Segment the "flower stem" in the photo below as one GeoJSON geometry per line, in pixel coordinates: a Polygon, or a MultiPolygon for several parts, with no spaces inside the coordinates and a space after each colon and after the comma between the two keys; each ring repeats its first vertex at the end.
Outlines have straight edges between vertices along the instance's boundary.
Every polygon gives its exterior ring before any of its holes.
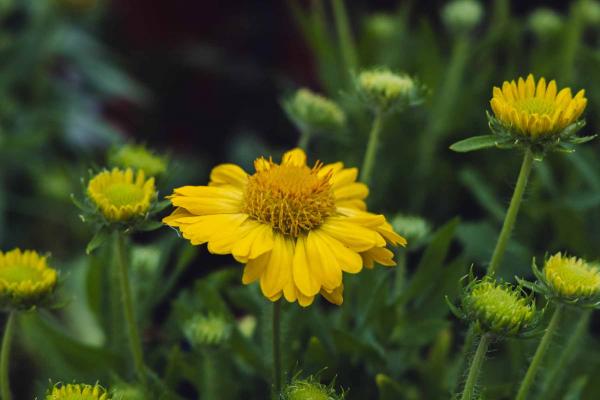
{"type": "Polygon", "coordinates": [[[487,334],[483,334],[480,339],[477,349],[469,369],[467,380],[465,384],[464,390],[461,399],[464,400],[470,400],[473,398],[475,386],[479,376],[487,351],[490,341],[490,336],[487,334]]]}
{"type": "Polygon", "coordinates": [[[279,399],[282,387],[282,373],[281,350],[281,301],[278,300],[273,303],[272,326],[272,337],[273,369],[273,400],[279,399]]]}
{"type": "Polygon", "coordinates": [[[10,352],[15,320],[15,313],[10,311],[6,323],[0,353],[0,388],[2,400],[11,400],[11,396],[9,380],[9,366],[10,352]]]}
{"type": "Polygon", "coordinates": [[[505,217],[503,225],[494,250],[490,264],[487,271],[487,276],[494,276],[500,265],[507,246],[510,235],[515,223],[518,213],[524,192],[532,168],[533,158],[533,154],[529,148],[525,153],[511,201],[505,217]]]}
{"type": "Polygon", "coordinates": [[[307,129],[302,129],[304,130],[301,130],[300,136],[298,140],[297,147],[298,147],[303,150],[308,150],[308,147],[310,143],[311,135],[307,129]]]}
{"type": "Polygon", "coordinates": [[[379,140],[383,119],[383,112],[378,110],[375,114],[371,131],[369,137],[369,139],[361,170],[360,180],[365,184],[370,185],[378,146],[379,146],[379,140]]]}
{"type": "Polygon", "coordinates": [[[118,261],[120,283],[121,295],[123,310],[126,322],[128,338],[136,372],[141,383],[146,385],[145,363],[144,365],[142,346],[135,318],[131,293],[131,289],[129,280],[128,267],[125,238],[123,233],[118,232],[116,242],[116,250],[118,261]]]}
{"type": "Polygon", "coordinates": [[[556,308],[549,324],[538,346],[531,363],[521,384],[515,400],[525,400],[529,391],[541,362],[551,342],[552,337],[556,331],[563,312],[563,305],[559,304],[556,308]]]}
{"type": "Polygon", "coordinates": [[[554,392],[560,380],[560,373],[566,370],[570,362],[575,356],[577,352],[577,347],[588,326],[592,312],[591,310],[585,310],[580,317],[567,342],[558,360],[554,363],[549,371],[546,375],[540,391],[539,399],[544,399],[553,398],[554,392]]]}

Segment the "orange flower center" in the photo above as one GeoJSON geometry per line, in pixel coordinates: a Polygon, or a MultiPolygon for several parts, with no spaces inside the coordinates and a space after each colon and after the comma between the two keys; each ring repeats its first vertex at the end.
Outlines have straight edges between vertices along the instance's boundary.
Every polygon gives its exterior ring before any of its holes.
{"type": "Polygon", "coordinates": [[[272,163],[269,168],[257,172],[249,178],[244,198],[243,211],[262,223],[268,224],[285,235],[297,236],[301,233],[314,229],[322,224],[326,218],[335,211],[335,200],[329,181],[332,174],[318,175],[321,167],[318,163],[312,169],[305,166],[279,165],[272,163]]]}

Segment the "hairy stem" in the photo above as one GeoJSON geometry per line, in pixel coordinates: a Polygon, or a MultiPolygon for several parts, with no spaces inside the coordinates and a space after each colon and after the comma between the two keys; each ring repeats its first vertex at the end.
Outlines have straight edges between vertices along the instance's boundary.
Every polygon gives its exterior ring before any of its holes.
{"type": "Polygon", "coordinates": [[[532,168],[533,160],[533,154],[528,148],[525,153],[514,191],[512,196],[511,201],[504,220],[503,225],[494,250],[490,264],[487,271],[487,275],[491,276],[495,275],[501,263],[512,231],[516,220],[530,173],[532,168]]]}
{"type": "Polygon", "coordinates": [[[272,326],[272,337],[273,369],[273,400],[279,399],[282,387],[282,373],[281,350],[281,302],[279,300],[273,303],[272,326]]]}
{"type": "Polygon", "coordinates": [[[363,161],[360,177],[360,180],[367,185],[371,184],[372,177],[378,146],[379,148],[379,141],[383,120],[383,112],[379,111],[376,111],[368,141],[367,148],[363,161]]]}
{"type": "Polygon", "coordinates": [[[531,363],[521,384],[517,395],[515,399],[518,400],[526,400],[530,388],[533,383],[541,362],[551,342],[552,338],[556,331],[562,315],[564,306],[559,304],[556,308],[549,324],[538,346],[531,363]]]}
{"type": "Polygon", "coordinates": [[[141,383],[145,385],[146,381],[146,377],[142,346],[135,318],[130,284],[125,239],[124,234],[118,231],[116,241],[116,251],[118,262],[122,305],[126,323],[126,327],[131,351],[137,376],[141,383]]]}
{"type": "Polygon", "coordinates": [[[0,353],[0,389],[2,397],[2,400],[12,400],[9,381],[9,364],[11,345],[15,321],[15,312],[9,312],[4,331],[0,353]]]}
{"type": "Polygon", "coordinates": [[[483,334],[480,339],[477,349],[469,369],[468,375],[463,392],[461,399],[464,400],[471,400],[474,395],[474,391],[487,351],[490,342],[490,338],[489,334],[483,334]]]}

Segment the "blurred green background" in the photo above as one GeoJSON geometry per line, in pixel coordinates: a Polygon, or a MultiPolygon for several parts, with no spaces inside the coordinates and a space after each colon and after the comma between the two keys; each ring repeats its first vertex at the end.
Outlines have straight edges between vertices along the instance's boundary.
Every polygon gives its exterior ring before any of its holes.
{"type": "MultiPolygon", "coordinates": [[[[117,336],[105,296],[111,285],[103,272],[112,262],[105,250],[87,258],[84,251],[92,233],[79,220],[69,195],[82,193],[81,178],[106,165],[108,151],[128,142],[144,143],[171,160],[169,171],[159,182],[161,196],[182,184],[205,184],[213,164],[235,162],[249,170],[258,155],[279,155],[296,144],[298,133],[281,108],[281,100],[304,85],[337,101],[346,111],[349,123],[344,131],[319,135],[310,145],[309,159],[327,162],[342,160],[351,167],[361,164],[372,116],[356,99],[352,78],[363,67],[384,66],[417,77],[428,89],[426,104],[386,119],[369,208],[393,218],[399,213],[421,216],[431,228],[398,255],[403,264],[395,271],[380,268],[347,278],[346,302],[340,309],[321,303],[304,311],[293,305],[286,307],[286,365],[303,376],[318,372],[326,384],[336,377],[336,386],[348,389],[347,399],[445,399],[461,377],[456,362],[466,327],[449,317],[442,295],[458,296],[458,280],[472,263],[480,271],[489,261],[518,170],[521,154],[497,149],[459,155],[448,150],[449,144],[469,136],[487,133],[485,114],[494,85],[532,73],[585,92],[589,99],[584,134],[596,133],[600,103],[600,4],[590,0],[551,2],[482,1],[483,13],[475,22],[444,14],[444,1],[346,1],[348,30],[338,23],[340,1],[172,1],[153,4],[135,0],[1,0],[0,11],[0,249],[31,248],[52,254],[51,262],[65,276],[64,309],[21,316],[12,379],[17,400],[42,396],[49,382],[98,381],[111,386],[129,380],[117,336]],[[344,36],[351,47],[339,46],[344,36]]],[[[167,228],[137,237],[132,257],[137,306],[149,361],[165,386],[160,398],[259,399],[267,397],[269,373],[269,306],[254,287],[241,287],[241,267],[228,257],[210,256],[204,248],[192,249],[167,228]],[[234,329],[223,345],[196,348],[184,334],[185,321],[197,314],[223,316],[234,329]]],[[[516,275],[529,277],[531,258],[562,250],[594,261],[600,257],[600,163],[596,155],[599,144],[592,141],[571,154],[552,154],[536,165],[501,273],[509,281],[516,275]]],[[[600,318],[594,316],[577,358],[548,398],[600,398],[600,384],[592,378],[600,372],[600,318]]],[[[482,378],[483,396],[493,399],[511,398],[536,341],[498,342],[482,378]]],[[[571,321],[566,321],[558,337],[568,337],[571,321]]],[[[551,357],[557,357],[562,346],[557,344],[551,357]]]]}

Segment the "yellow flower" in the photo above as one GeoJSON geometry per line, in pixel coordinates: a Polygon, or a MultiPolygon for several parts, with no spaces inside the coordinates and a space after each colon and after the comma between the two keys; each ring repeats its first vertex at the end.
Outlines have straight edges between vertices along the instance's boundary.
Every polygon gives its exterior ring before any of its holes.
{"type": "Polygon", "coordinates": [[[600,271],[595,267],[590,265],[580,258],[563,256],[560,252],[547,259],[543,272],[546,284],[558,295],[563,298],[588,298],[600,295],[600,271]]]}
{"type": "Polygon", "coordinates": [[[187,186],[176,189],[170,199],[177,209],[162,221],[179,229],[183,236],[196,246],[207,242],[209,251],[216,254],[230,254],[245,266],[242,280],[245,285],[258,280],[263,294],[273,302],[282,296],[289,302],[298,301],[301,306],[309,306],[319,292],[331,303],[342,304],[342,272],[359,273],[364,265],[371,268],[375,262],[388,266],[395,265],[392,252],[386,248],[386,244],[405,245],[405,239],[394,232],[383,216],[366,212],[365,198],[369,195],[367,186],[356,181],[358,170],[354,168],[345,168],[341,162],[325,165],[317,163],[311,168],[307,166],[305,153],[298,148],[284,154],[281,164],[260,157],[254,162],[256,173],[249,175],[238,166],[231,164],[219,165],[212,170],[209,186],[187,186]]]}
{"type": "Polygon", "coordinates": [[[99,385],[73,384],[69,384],[65,385],[60,385],[54,386],[50,392],[46,395],[46,400],[110,400],[106,390],[99,385]]]}
{"type": "Polygon", "coordinates": [[[4,253],[0,251],[0,304],[3,308],[18,309],[24,309],[39,305],[53,292],[57,282],[57,271],[49,267],[46,261],[46,257],[40,256],[37,252],[29,250],[22,251],[18,248],[4,253]]]}
{"type": "Polygon", "coordinates": [[[497,87],[493,87],[493,97],[490,102],[493,111],[497,119],[509,129],[514,129],[519,134],[534,138],[544,135],[558,134],[568,126],[576,122],[582,114],[587,104],[585,96],[585,90],[581,90],[573,97],[570,88],[564,88],[558,91],[556,82],[553,80],[546,84],[546,80],[542,78],[536,83],[531,73],[526,80],[519,78],[517,82],[504,82],[501,89],[497,87]]]}
{"type": "Polygon", "coordinates": [[[126,221],[136,217],[141,217],[147,213],[155,196],[155,189],[154,178],[146,179],[143,171],[138,171],[135,175],[131,169],[123,170],[115,168],[111,171],[104,171],[98,174],[90,180],[87,191],[90,199],[99,209],[106,219],[113,222],[120,221],[126,221]]]}

